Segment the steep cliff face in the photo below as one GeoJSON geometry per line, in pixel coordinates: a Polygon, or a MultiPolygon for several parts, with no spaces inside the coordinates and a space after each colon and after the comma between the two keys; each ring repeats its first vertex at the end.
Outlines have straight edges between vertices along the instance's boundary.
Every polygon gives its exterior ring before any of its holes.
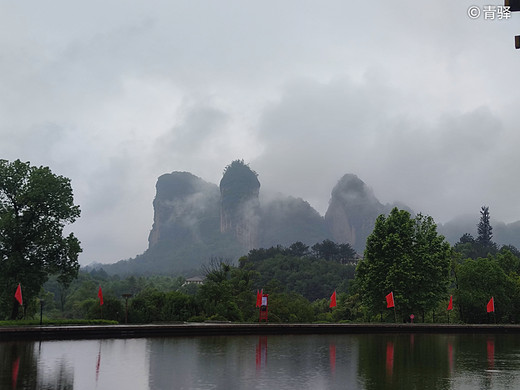
{"type": "Polygon", "coordinates": [[[364,250],[366,239],[373,229],[377,216],[386,212],[387,208],[378,201],[373,192],[367,185],[354,174],[346,174],[339,181],[332,191],[329,206],[325,216],[325,221],[328,228],[332,235],[333,240],[339,243],[349,243],[356,251],[361,252],[364,250]]]}
{"type": "Polygon", "coordinates": [[[243,246],[249,250],[258,246],[260,215],[259,195],[260,183],[255,172],[250,169],[242,160],[235,160],[225,168],[224,174],[220,182],[220,233],[231,233],[243,246]]]}
{"type": "Polygon", "coordinates": [[[259,200],[260,183],[256,173],[240,160],[236,160],[226,167],[219,187],[187,172],[175,172],[160,176],[156,185],[156,196],[154,202],[154,222],[149,237],[149,246],[146,252],[133,259],[121,262],[106,268],[107,272],[162,273],[169,273],[196,268],[213,257],[229,259],[236,259],[251,249],[281,245],[288,246],[298,240],[310,246],[327,239],[331,239],[338,243],[350,243],[359,254],[364,250],[366,238],[372,232],[377,215],[389,212],[391,205],[384,206],[375,197],[371,189],[355,175],[346,174],[333,189],[328,210],[324,218],[303,199],[280,195],[273,198],[259,200]]]}
{"type": "Polygon", "coordinates": [[[156,186],[156,196],[153,203],[154,209],[154,222],[149,237],[149,249],[164,241],[172,245],[201,241],[213,231],[217,231],[219,220],[218,214],[219,196],[218,187],[203,180],[187,172],[175,172],[159,176],[156,186]]]}

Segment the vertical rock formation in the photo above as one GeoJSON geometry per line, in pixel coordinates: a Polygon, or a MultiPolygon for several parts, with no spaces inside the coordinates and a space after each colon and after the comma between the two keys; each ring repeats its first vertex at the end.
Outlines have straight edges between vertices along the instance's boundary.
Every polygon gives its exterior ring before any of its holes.
{"type": "Polygon", "coordinates": [[[203,241],[213,232],[218,230],[218,211],[219,197],[218,188],[215,184],[211,184],[187,172],[173,172],[159,177],[156,186],[156,196],[153,203],[154,209],[154,222],[149,237],[149,249],[163,242],[170,246],[192,242],[203,241]]]}
{"type": "Polygon", "coordinates": [[[372,190],[361,180],[355,174],[346,174],[339,181],[332,191],[329,206],[325,216],[325,220],[335,242],[342,243],[349,243],[356,251],[361,252],[364,250],[366,239],[373,230],[377,216],[386,212],[386,207],[381,204],[374,195],[372,190]]]}
{"type": "Polygon", "coordinates": [[[257,247],[258,243],[259,211],[259,193],[260,183],[255,172],[250,169],[248,165],[244,164],[243,160],[235,160],[225,168],[223,176],[220,182],[220,192],[221,196],[220,211],[220,229],[221,233],[231,233],[245,248],[250,249],[257,247]]]}

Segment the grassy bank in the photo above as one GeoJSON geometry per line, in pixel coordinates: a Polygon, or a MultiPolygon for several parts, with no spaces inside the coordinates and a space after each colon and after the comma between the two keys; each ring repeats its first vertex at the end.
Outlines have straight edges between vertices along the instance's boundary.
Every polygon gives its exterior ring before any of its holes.
{"type": "MultiPolygon", "coordinates": [[[[73,319],[51,320],[44,319],[42,322],[42,325],[47,326],[55,326],[78,325],[116,325],[119,323],[117,321],[103,320],[89,320],[73,319]]],[[[36,320],[18,320],[0,321],[0,327],[33,326],[40,326],[40,319],[36,320]]]]}

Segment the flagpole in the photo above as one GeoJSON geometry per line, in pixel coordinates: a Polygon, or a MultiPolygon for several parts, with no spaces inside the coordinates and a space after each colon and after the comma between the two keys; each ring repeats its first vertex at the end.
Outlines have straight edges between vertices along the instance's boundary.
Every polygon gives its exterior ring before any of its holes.
{"type": "Polygon", "coordinates": [[[397,319],[395,305],[394,303],[394,319],[395,323],[397,323],[397,319]]]}

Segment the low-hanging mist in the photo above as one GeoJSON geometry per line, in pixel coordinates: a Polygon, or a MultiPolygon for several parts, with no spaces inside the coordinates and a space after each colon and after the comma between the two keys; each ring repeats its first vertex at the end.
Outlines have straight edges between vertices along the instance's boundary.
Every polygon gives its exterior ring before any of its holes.
{"type": "MultiPolygon", "coordinates": [[[[377,215],[389,213],[394,206],[414,212],[404,204],[383,204],[378,200],[370,187],[354,174],[344,174],[332,190],[328,209],[323,217],[305,200],[281,194],[262,193],[258,174],[241,160],[235,160],[224,169],[224,174],[219,186],[208,182],[188,172],[174,172],[160,176],[157,181],[154,203],[154,221],[148,240],[148,250],[134,258],[102,267],[109,273],[127,274],[184,273],[197,269],[211,259],[218,258],[234,261],[254,248],[266,248],[279,245],[286,246],[299,241],[310,246],[327,239],[340,244],[350,244],[358,254],[363,255],[366,239],[373,229],[377,215]]],[[[453,244],[465,233],[474,234],[478,217],[477,212],[474,218],[458,218],[437,228],[453,244]]],[[[498,244],[519,245],[520,222],[512,224],[496,223],[495,240],[498,244]]]]}

